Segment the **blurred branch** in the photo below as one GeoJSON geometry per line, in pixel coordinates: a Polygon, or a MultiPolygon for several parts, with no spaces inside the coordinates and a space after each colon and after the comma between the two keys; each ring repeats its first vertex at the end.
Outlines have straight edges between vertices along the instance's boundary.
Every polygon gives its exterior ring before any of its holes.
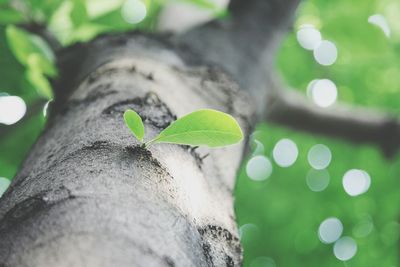
{"type": "Polygon", "coordinates": [[[238,81],[242,88],[246,88],[252,97],[262,119],[288,126],[296,129],[343,139],[356,143],[370,143],[378,145],[387,157],[394,156],[400,145],[400,120],[391,115],[365,108],[340,105],[325,109],[317,107],[304,96],[293,90],[283,90],[275,85],[276,75],[274,71],[275,54],[281,43],[283,37],[292,23],[293,14],[301,0],[232,0],[229,6],[231,17],[222,21],[215,21],[194,29],[180,36],[178,40],[202,56],[205,61],[219,65],[227,71],[238,81]]]}
{"type": "Polygon", "coordinates": [[[299,130],[310,132],[316,134],[321,134],[335,138],[339,138],[356,143],[368,143],[378,145],[387,158],[392,158],[396,154],[400,146],[400,119],[392,115],[372,109],[359,107],[350,106],[343,104],[338,104],[328,108],[321,108],[312,103],[304,96],[297,91],[280,89],[282,90],[274,90],[268,98],[268,107],[264,118],[268,121],[290,127],[299,130]]]}
{"type": "Polygon", "coordinates": [[[265,101],[266,85],[265,75],[272,71],[276,52],[280,45],[281,41],[292,24],[293,17],[300,0],[232,0],[229,7],[230,16],[221,20],[215,20],[206,24],[193,29],[177,37],[176,41],[192,52],[196,53],[207,63],[221,66],[225,71],[229,72],[242,87],[247,89],[254,98],[258,107],[263,107],[265,101]]]}
{"type": "Polygon", "coordinates": [[[247,28],[253,28],[259,31],[269,27],[285,27],[289,26],[288,22],[290,22],[291,16],[294,11],[297,7],[301,0],[245,0],[247,1],[239,0],[231,0],[229,4],[229,11],[231,12],[233,19],[243,25],[247,28]],[[268,21],[275,22],[271,25],[257,25],[257,23],[268,21]],[[287,23],[282,24],[281,21],[285,21],[287,23]]]}

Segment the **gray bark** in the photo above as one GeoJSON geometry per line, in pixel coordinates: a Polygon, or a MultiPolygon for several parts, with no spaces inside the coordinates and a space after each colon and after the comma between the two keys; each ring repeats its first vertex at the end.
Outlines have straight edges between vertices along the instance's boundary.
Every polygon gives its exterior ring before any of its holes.
{"type": "Polygon", "coordinates": [[[183,146],[162,144],[142,149],[124,124],[122,114],[128,107],[136,110],[144,119],[148,139],[154,136],[176,118],[200,108],[212,108],[224,111],[236,117],[247,135],[254,123],[256,114],[260,115],[268,92],[263,84],[272,67],[272,61],[275,50],[297,4],[298,0],[278,1],[251,0],[243,7],[239,1],[233,1],[231,7],[234,16],[222,22],[212,22],[167,42],[164,37],[157,37],[140,34],[124,34],[101,37],[87,44],[77,45],[58,54],[61,72],[60,80],[56,82],[56,99],[47,128],[35,145],[9,189],[0,202],[0,266],[240,266],[242,257],[234,215],[232,193],[236,172],[245,149],[245,143],[221,149],[191,148],[183,146]],[[271,23],[259,27],[266,17],[271,23]],[[253,45],[248,45],[248,40],[253,40],[253,45]]]}
{"type": "Polygon", "coordinates": [[[0,263],[4,266],[233,266],[241,263],[241,249],[236,228],[232,195],[235,175],[243,153],[244,143],[225,148],[211,150],[204,148],[194,149],[183,146],[165,144],[152,146],[148,150],[141,148],[124,124],[122,114],[128,107],[136,110],[144,119],[148,138],[152,137],[176,118],[200,108],[213,108],[227,112],[236,117],[247,135],[252,121],[253,112],[246,97],[223,71],[208,67],[187,67],[173,48],[150,36],[136,35],[105,36],[88,44],[74,47],[61,54],[62,78],[58,85],[58,101],[55,105],[47,128],[35,145],[0,204],[0,263]]]}

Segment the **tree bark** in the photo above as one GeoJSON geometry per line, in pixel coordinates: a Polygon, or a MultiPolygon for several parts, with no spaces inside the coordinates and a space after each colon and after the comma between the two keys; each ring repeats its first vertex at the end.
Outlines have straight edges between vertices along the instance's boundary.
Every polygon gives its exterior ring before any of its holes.
{"type": "Polygon", "coordinates": [[[231,114],[238,120],[247,136],[256,118],[260,114],[266,97],[263,72],[271,70],[272,59],[282,34],[287,27],[298,0],[277,1],[251,0],[247,6],[241,6],[238,0],[234,0],[231,5],[233,17],[221,22],[212,22],[168,42],[165,37],[140,34],[124,34],[104,36],[86,44],[76,45],[61,52],[58,56],[61,76],[55,84],[57,101],[52,106],[48,125],[0,202],[0,266],[192,266],[241,266],[242,254],[234,215],[232,194],[236,174],[245,148],[245,143],[219,149],[191,148],[185,146],[161,144],[143,150],[124,124],[122,114],[128,108],[134,109],[143,117],[148,138],[152,138],[176,118],[200,108],[214,108],[231,114]],[[271,23],[260,29],[260,23],[267,18],[271,23]],[[246,45],[249,39],[255,40],[254,46],[246,45]],[[255,11],[254,22],[250,17],[250,10],[255,11]],[[202,46],[206,40],[211,43],[208,47],[202,46]]]}
{"type": "Polygon", "coordinates": [[[253,111],[247,98],[224,72],[211,67],[188,67],[174,48],[153,37],[137,34],[101,37],[88,44],[75,46],[60,55],[62,77],[57,86],[57,100],[47,128],[33,148],[0,204],[0,263],[4,266],[239,266],[242,256],[234,217],[232,193],[236,171],[240,163],[245,143],[220,149],[192,148],[177,145],[161,144],[143,150],[124,124],[122,114],[128,108],[136,110],[144,119],[148,139],[151,138],[176,118],[200,108],[213,108],[235,115],[247,135],[253,120],[253,111]]]}

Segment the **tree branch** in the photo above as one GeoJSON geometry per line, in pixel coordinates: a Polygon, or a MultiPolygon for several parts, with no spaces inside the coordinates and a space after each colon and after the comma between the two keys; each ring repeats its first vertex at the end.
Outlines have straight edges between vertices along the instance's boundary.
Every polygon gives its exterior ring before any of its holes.
{"type": "Polygon", "coordinates": [[[387,158],[392,158],[396,154],[400,146],[400,120],[393,115],[366,108],[348,106],[344,104],[338,104],[329,108],[321,108],[313,104],[304,96],[293,90],[280,90],[276,90],[268,97],[268,108],[264,118],[269,121],[300,130],[346,140],[356,143],[368,143],[378,145],[387,158]]]}
{"type": "Polygon", "coordinates": [[[400,120],[391,115],[361,107],[350,107],[343,104],[330,108],[324,109],[316,106],[299,93],[292,90],[282,90],[276,87],[274,65],[275,55],[283,37],[292,23],[293,14],[300,0],[232,0],[229,6],[231,17],[221,21],[214,21],[190,31],[178,37],[178,41],[191,47],[207,62],[219,65],[232,75],[242,87],[247,89],[251,96],[261,118],[300,130],[347,140],[356,143],[370,143],[378,145],[387,157],[393,157],[400,146],[400,120]]]}
{"type": "Polygon", "coordinates": [[[216,20],[199,27],[179,36],[175,39],[179,44],[183,45],[192,52],[199,54],[204,62],[220,66],[226,71],[232,75],[242,88],[247,90],[253,98],[260,114],[265,104],[265,95],[268,88],[264,85],[269,83],[266,79],[266,74],[272,72],[276,52],[281,42],[292,22],[294,13],[300,0],[233,0],[229,7],[231,16],[222,20],[216,20]]]}

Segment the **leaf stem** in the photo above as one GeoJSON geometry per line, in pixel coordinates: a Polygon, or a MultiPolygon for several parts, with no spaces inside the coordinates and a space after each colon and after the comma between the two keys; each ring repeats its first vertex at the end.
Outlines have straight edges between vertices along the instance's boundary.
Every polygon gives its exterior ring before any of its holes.
{"type": "Polygon", "coordinates": [[[146,148],[153,144],[153,143],[157,141],[158,138],[157,137],[153,139],[151,139],[151,140],[146,142],[143,144],[144,148],[146,148]]]}

